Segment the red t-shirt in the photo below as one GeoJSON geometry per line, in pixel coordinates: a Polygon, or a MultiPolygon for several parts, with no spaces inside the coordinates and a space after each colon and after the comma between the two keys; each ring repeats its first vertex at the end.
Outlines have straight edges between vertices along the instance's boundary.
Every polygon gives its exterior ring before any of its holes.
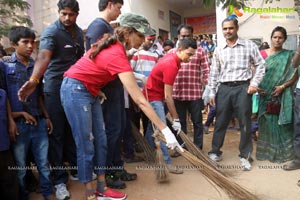
{"type": "Polygon", "coordinates": [[[124,72],[132,71],[132,69],[125,52],[122,44],[118,42],[108,48],[103,50],[96,56],[94,60],[91,60],[89,57],[91,49],[79,60],[68,70],[64,73],[64,77],[65,76],[79,80],[85,85],[88,90],[93,96],[97,96],[100,89],[106,84],[111,81],[115,79],[119,73],[124,72]]]}
{"type": "MultiPolygon", "coordinates": [[[[177,74],[180,67],[180,60],[177,55],[176,53],[170,53],[161,58],[152,70],[147,80],[147,85],[146,83],[148,97],[149,101],[153,101],[157,100],[160,101],[164,100],[164,84],[173,85],[177,74]]],[[[144,87],[143,93],[146,97],[146,92],[144,87]]]]}

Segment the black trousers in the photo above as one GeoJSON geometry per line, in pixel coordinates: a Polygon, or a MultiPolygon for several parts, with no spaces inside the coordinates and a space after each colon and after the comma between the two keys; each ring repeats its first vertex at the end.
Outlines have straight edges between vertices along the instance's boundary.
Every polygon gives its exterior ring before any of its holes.
{"type": "Polygon", "coordinates": [[[226,132],[230,121],[234,112],[238,119],[241,131],[239,149],[240,153],[239,157],[248,158],[252,152],[253,148],[252,144],[251,131],[251,125],[252,103],[252,95],[248,95],[247,91],[250,83],[244,83],[239,85],[234,86],[230,86],[223,84],[220,85],[216,96],[216,121],[213,136],[212,145],[212,149],[209,153],[214,153],[218,155],[222,154],[221,148],[223,145],[226,132]]]}
{"type": "Polygon", "coordinates": [[[5,150],[7,151],[0,151],[0,183],[1,199],[17,200],[19,199],[18,194],[19,196],[19,189],[17,177],[17,171],[12,169],[9,169],[9,167],[14,167],[15,165],[14,163],[12,154],[10,150],[5,150]]]}

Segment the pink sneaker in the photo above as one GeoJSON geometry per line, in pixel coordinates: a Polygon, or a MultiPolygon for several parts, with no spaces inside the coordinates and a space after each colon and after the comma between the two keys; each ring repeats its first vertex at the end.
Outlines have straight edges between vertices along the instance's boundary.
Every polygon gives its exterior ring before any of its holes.
{"type": "Polygon", "coordinates": [[[125,193],[121,192],[108,188],[107,189],[104,193],[99,193],[101,192],[96,191],[96,194],[98,198],[98,200],[122,200],[126,199],[127,195],[125,193]]]}

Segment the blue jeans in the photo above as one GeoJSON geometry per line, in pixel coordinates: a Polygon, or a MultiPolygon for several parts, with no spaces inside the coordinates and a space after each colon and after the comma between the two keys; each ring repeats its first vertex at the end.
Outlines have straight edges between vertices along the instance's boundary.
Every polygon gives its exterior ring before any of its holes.
{"type": "Polygon", "coordinates": [[[105,173],[107,146],[107,141],[104,126],[101,104],[98,96],[94,98],[90,93],[82,83],[83,82],[71,78],[65,77],[62,84],[60,92],[61,92],[61,98],[62,104],[71,127],[76,146],[77,153],[78,175],[80,182],[84,183],[92,181],[92,174],[94,170],[97,175],[105,173]]]}
{"type": "MultiPolygon", "coordinates": [[[[57,93],[51,92],[44,93],[45,105],[53,125],[53,131],[49,138],[49,162],[53,168],[58,167],[64,166],[64,161],[68,162],[70,166],[77,166],[76,157],[76,148],[74,140],[72,135],[70,126],[67,119],[63,108],[61,104],[60,93],[59,91],[55,92],[57,93]]],[[[67,183],[68,179],[68,175],[67,171],[60,168],[59,170],[52,169],[53,180],[53,184],[56,185],[63,183],[67,183]]],[[[78,170],[70,170],[71,174],[76,174],[78,170]]]]}
{"type": "Polygon", "coordinates": [[[297,88],[296,91],[296,93],[294,105],[294,142],[295,160],[296,162],[300,163],[300,89],[297,88]]]}
{"type": "Polygon", "coordinates": [[[53,191],[52,184],[50,178],[50,170],[48,160],[47,161],[49,143],[48,142],[48,135],[47,131],[46,120],[40,117],[37,122],[37,126],[33,126],[22,122],[16,122],[18,129],[19,134],[16,138],[16,142],[12,144],[14,156],[16,162],[16,166],[20,167],[17,172],[18,179],[21,191],[21,199],[28,199],[29,193],[26,188],[26,183],[24,179],[26,172],[26,164],[27,156],[29,149],[32,151],[39,174],[40,186],[40,190],[44,197],[47,197],[54,192],[53,191]]]}
{"type": "MultiPolygon", "coordinates": [[[[150,106],[152,106],[156,113],[164,123],[166,123],[166,119],[165,115],[164,106],[162,101],[153,101],[149,103],[152,105],[150,106]]],[[[154,133],[152,126],[152,122],[149,120],[146,133],[146,139],[150,145],[151,146],[154,148],[155,148],[154,138],[152,137],[153,131],[154,133]]],[[[171,160],[169,155],[167,146],[162,142],[160,142],[160,146],[164,156],[164,161],[165,159],[166,164],[171,164],[171,160]]]]}
{"type": "Polygon", "coordinates": [[[212,124],[216,114],[215,109],[215,107],[210,105],[209,106],[209,112],[207,118],[207,119],[204,125],[209,127],[210,125],[211,124],[212,124]]]}

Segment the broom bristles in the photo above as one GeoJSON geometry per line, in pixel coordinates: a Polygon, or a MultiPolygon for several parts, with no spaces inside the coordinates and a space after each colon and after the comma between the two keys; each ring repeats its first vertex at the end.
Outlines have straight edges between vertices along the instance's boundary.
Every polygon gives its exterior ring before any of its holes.
{"type": "Polygon", "coordinates": [[[152,164],[156,161],[154,148],[149,145],[149,144],[144,137],[137,128],[134,124],[135,123],[131,123],[133,136],[139,145],[141,145],[142,148],[144,152],[145,159],[148,164],[152,164]]]}
{"type": "MultiPolygon", "coordinates": [[[[221,171],[218,164],[215,162],[209,159],[194,143],[183,131],[180,131],[178,135],[183,141],[185,145],[188,150],[188,151],[201,160],[216,170],[217,170],[225,176],[229,176],[227,175],[231,174],[224,171],[221,171]]],[[[172,122],[172,118],[169,113],[166,116],[167,120],[171,123],[172,122]]]]}
{"type": "MultiPolygon", "coordinates": [[[[181,152],[178,148],[174,149],[179,153],[188,161],[193,165],[198,168],[203,175],[213,184],[217,186],[226,192],[230,198],[240,200],[258,200],[258,197],[236,183],[231,179],[230,178],[223,175],[220,171],[213,167],[205,161],[200,158],[198,158],[189,152],[187,151],[181,152]]],[[[156,137],[163,142],[165,142],[165,138],[162,134],[157,132],[155,136],[156,137]]]]}
{"type": "Polygon", "coordinates": [[[159,141],[156,139],[155,138],[156,152],[156,161],[155,168],[156,180],[160,182],[165,182],[169,181],[169,172],[167,168],[165,163],[164,158],[162,151],[160,147],[159,141]]]}

